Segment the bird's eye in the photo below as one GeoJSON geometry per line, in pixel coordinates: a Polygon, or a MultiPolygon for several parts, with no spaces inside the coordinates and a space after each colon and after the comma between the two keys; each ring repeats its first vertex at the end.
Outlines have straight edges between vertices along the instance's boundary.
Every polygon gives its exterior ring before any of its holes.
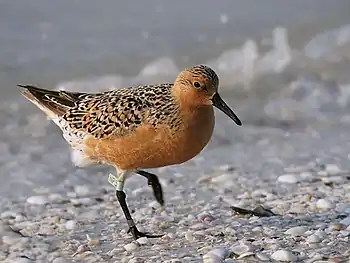
{"type": "Polygon", "coordinates": [[[196,82],[193,83],[194,87],[196,88],[200,88],[201,86],[201,84],[200,83],[196,81],[196,82]]]}

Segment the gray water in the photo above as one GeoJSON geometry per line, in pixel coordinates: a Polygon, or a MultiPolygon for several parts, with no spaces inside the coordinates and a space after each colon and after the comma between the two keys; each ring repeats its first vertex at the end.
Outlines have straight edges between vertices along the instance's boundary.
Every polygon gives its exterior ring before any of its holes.
{"type": "Polygon", "coordinates": [[[29,1],[14,0],[0,2],[0,78],[1,82],[0,97],[4,99],[16,92],[14,86],[19,83],[30,83],[44,85],[55,85],[65,80],[106,74],[135,75],[150,61],[158,57],[168,56],[174,59],[180,67],[203,62],[217,57],[224,51],[241,44],[248,38],[265,37],[275,26],[284,26],[295,30],[290,40],[293,43],[301,43],[312,37],[315,33],[350,22],[350,2],[346,0],[293,0],[251,0],[243,1],[231,0],[211,1],[207,0],[173,1],[150,0],[146,1],[118,1],[114,0],[98,1],[85,0],[77,1],[64,0],[60,1],[33,0],[29,1]]]}

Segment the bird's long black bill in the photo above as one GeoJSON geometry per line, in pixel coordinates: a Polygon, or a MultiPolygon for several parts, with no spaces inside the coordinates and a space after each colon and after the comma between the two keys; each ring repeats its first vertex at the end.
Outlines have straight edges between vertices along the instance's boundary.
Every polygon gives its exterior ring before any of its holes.
{"type": "Polygon", "coordinates": [[[223,112],[233,120],[237,125],[241,126],[242,124],[241,120],[237,117],[237,116],[232,110],[222,99],[218,93],[215,93],[215,94],[212,99],[213,105],[223,112]]]}

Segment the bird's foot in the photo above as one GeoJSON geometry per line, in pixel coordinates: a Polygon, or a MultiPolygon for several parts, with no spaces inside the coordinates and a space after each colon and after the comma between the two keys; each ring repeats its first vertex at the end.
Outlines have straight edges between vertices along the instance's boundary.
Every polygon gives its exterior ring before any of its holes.
{"type": "Polygon", "coordinates": [[[132,235],[135,240],[136,240],[141,237],[154,238],[159,238],[163,236],[164,235],[150,235],[139,231],[136,226],[133,226],[129,228],[128,233],[131,232],[132,235]]]}

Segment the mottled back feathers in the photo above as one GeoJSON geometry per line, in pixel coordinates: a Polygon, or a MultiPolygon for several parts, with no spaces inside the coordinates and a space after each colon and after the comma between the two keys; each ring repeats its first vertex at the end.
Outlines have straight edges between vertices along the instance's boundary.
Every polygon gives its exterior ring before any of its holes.
{"type": "Polygon", "coordinates": [[[76,93],[64,91],[56,91],[46,90],[31,86],[20,86],[25,89],[22,93],[31,101],[35,100],[58,116],[60,124],[66,126],[61,128],[65,130],[84,132],[96,138],[104,138],[112,135],[123,136],[134,130],[143,123],[147,123],[155,126],[160,123],[167,122],[170,126],[175,122],[176,114],[178,107],[173,98],[171,92],[172,84],[156,85],[140,86],[116,90],[93,94],[83,93],[76,93]]]}
{"type": "Polygon", "coordinates": [[[155,125],[163,121],[169,121],[169,119],[164,117],[171,113],[175,113],[177,107],[171,95],[171,84],[165,84],[157,86],[142,86],[126,89],[120,89],[89,96],[79,100],[75,106],[69,109],[63,117],[72,129],[81,129],[92,135],[96,138],[102,138],[111,135],[123,136],[136,129],[139,125],[147,123],[153,125],[155,125]]]}

